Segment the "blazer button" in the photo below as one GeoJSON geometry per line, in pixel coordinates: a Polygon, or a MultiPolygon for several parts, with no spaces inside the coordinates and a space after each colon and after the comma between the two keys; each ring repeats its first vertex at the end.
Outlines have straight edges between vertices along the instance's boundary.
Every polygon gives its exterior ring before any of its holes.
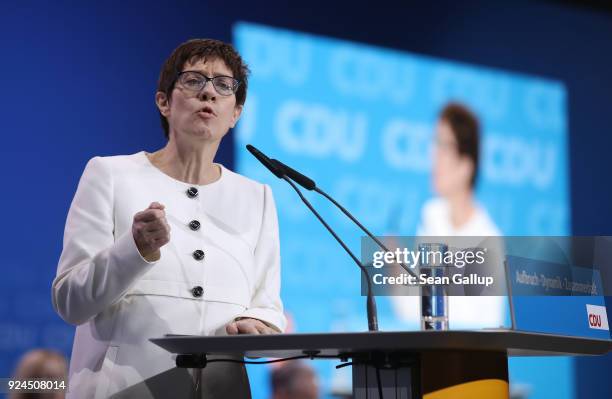
{"type": "Polygon", "coordinates": [[[199,286],[196,286],[192,288],[191,292],[193,296],[194,297],[198,298],[202,296],[204,291],[203,287],[199,286]]]}
{"type": "Polygon", "coordinates": [[[189,228],[190,226],[191,230],[195,231],[199,230],[199,229],[201,225],[199,221],[197,220],[192,220],[189,224],[189,228]]]}
{"type": "Polygon", "coordinates": [[[186,193],[189,198],[193,198],[197,196],[198,194],[198,189],[195,187],[191,187],[186,190],[186,193]]]}
{"type": "Polygon", "coordinates": [[[199,261],[203,259],[205,256],[205,252],[199,249],[197,250],[195,250],[192,254],[193,258],[199,261]]]}

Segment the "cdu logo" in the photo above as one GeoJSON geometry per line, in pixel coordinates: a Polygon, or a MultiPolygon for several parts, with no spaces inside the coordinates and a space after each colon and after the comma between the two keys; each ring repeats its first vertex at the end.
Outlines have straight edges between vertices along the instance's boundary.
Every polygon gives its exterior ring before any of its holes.
{"type": "Polygon", "coordinates": [[[609,330],[607,315],[605,306],[600,306],[586,304],[588,318],[589,328],[594,329],[605,330],[609,330]]]}

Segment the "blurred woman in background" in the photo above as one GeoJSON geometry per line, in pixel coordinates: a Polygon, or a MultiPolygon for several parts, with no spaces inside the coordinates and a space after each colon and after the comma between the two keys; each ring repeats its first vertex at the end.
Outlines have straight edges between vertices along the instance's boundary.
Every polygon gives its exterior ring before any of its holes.
{"type": "Polygon", "coordinates": [[[426,202],[422,210],[421,221],[417,231],[417,235],[424,236],[499,236],[501,233],[484,208],[475,201],[474,192],[477,179],[480,155],[480,126],[477,118],[468,108],[458,103],[450,103],[444,107],[440,114],[436,127],[432,182],[434,191],[438,196],[426,202]]]}
{"type": "MultiPolygon", "coordinates": [[[[436,124],[433,160],[432,184],[436,197],[427,201],[422,208],[420,222],[417,229],[417,235],[423,237],[425,241],[437,242],[441,240],[451,248],[487,247],[487,265],[477,272],[495,277],[495,285],[493,292],[481,292],[482,296],[450,296],[449,301],[449,328],[471,328],[500,327],[505,323],[505,299],[500,294],[500,289],[505,287],[503,260],[503,244],[499,238],[490,238],[501,236],[500,231],[484,208],[476,201],[474,192],[478,175],[480,155],[480,125],[477,116],[465,106],[459,103],[449,103],[441,110],[436,124]]],[[[419,322],[419,296],[394,296],[392,301],[397,315],[404,321],[419,322]]]]}

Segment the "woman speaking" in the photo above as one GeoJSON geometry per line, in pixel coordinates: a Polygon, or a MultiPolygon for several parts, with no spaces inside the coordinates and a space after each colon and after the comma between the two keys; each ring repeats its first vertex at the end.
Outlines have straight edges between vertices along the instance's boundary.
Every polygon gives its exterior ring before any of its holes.
{"type": "Polygon", "coordinates": [[[81,178],[67,217],[63,248],[52,290],[53,307],[64,320],[77,326],[70,365],[69,398],[142,397],[194,398],[194,392],[202,392],[202,398],[250,397],[248,380],[243,365],[223,362],[209,364],[200,375],[189,375],[185,369],[175,369],[173,356],[148,341],[166,334],[204,335],[237,334],[266,334],[283,332],[285,324],[280,296],[280,262],[277,216],[272,193],[269,187],[232,172],[213,161],[222,138],[238,121],[246,98],[248,69],[232,46],[216,40],[190,40],[180,45],[163,64],[155,98],[168,144],[156,152],[94,158],[89,161],[81,178]]]}

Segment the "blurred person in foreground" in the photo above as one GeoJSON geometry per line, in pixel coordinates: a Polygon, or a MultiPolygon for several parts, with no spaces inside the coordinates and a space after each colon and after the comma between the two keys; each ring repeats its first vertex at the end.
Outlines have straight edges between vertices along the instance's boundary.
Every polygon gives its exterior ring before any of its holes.
{"type": "Polygon", "coordinates": [[[272,395],[271,399],[319,399],[319,384],[317,376],[313,368],[304,362],[300,361],[292,361],[283,364],[279,367],[272,370],[271,377],[271,387],[272,395]]]}
{"type": "MultiPolygon", "coordinates": [[[[500,231],[482,205],[477,202],[474,193],[478,175],[480,156],[480,124],[475,114],[463,104],[450,102],[441,110],[436,124],[433,160],[432,187],[437,196],[427,201],[422,208],[417,234],[422,242],[434,242],[443,241],[451,248],[472,248],[479,247],[487,249],[487,264],[477,272],[495,277],[496,288],[491,292],[484,291],[468,296],[457,295],[449,297],[449,327],[454,329],[461,328],[471,328],[500,327],[504,324],[507,299],[499,294],[503,287],[505,295],[505,282],[503,261],[504,253],[500,231]]],[[[397,315],[404,321],[419,322],[419,295],[394,296],[392,301],[397,315]]],[[[470,266],[460,271],[468,275],[470,266]]]]}
{"type": "Polygon", "coordinates": [[[155,98],[167,144],[157,151],[107,157],[95,157],[89,161],[81,178],[67,217],[63,248],[52,290],[53,307],[64,320],[77,326],[70,367],[69,398],[194,398],[249,398],[251,393],[244,364],[224,362],[208,364],[202,371],[176,368],[172,355],[148,340],[168,334],[194,335],[267,334],[283,332],[285,323],[280,295],[280,258],[277,217],[273,196],[270,187],[232,172],[214,161],[221,140],[238,121],[246,99],[248,70],[241,57],[230,44],[210,39],[195,39],[179,45],[162,65],[155,98]]]}
{"type": "MultiPolygon", "coordinates": [[[[64,381],[67,386],[67,381],[68,369],[66,360],[64,356],[56,352],[43,349],[34,349],[24,354],[19,360],[12,379],[17,380],[25,380],[38,379],[64,381]]],[[[8,397],[10,399],[65,399],[65,391],[63,390],[48,391],[44,393],[27,393],[12,391],[8,397]]]]}

